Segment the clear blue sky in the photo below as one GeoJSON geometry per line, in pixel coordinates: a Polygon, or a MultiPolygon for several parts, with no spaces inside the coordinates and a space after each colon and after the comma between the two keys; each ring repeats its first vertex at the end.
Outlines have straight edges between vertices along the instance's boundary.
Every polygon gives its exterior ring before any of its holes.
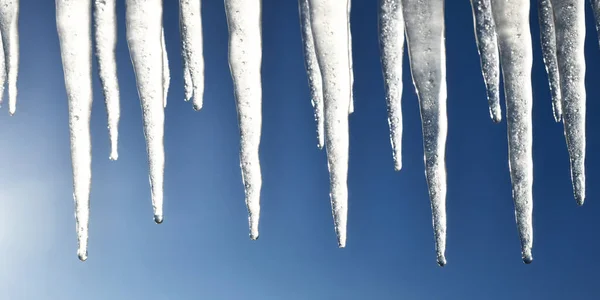
{"type": "Polygon", "coordinates": [[[124,33],[124,1],[120,1],[118,58],[121,95],[120,157],[115,163],[108,160],[109,148],[105,111],[99,81],[94,69],[93,166],[89,259],[85,264],[77,260],[66,99],[54,17],[54,1],[22,1],[20,28],[21,40],[20,91],[16,116],[9,117],[5,107],[0,112],[0,154],[0,299],[335,299],[596,299],[600,268],[597,256],[600,225],[598,197],[600,137],[597,133],[600,89],[600,53],[590,10],[587,16],[587,90],[588,94],[587,201],[583,207],[577,207],[571,191],[567,152],[561,126],[553,122],[550,95],[541,58],[536,9],[532,7],[534,112],[534,263],[523,265],[513,211],[507,159],[506,124],[495,125],[490,121],[473,33],[470,1],[448,1],[446,6],[449,134],[447,148],[448,194],[448,265],[442,269],[436,265],[430,208],[423,168],[421,130],[417,99],[405,63],[403,108],[404,118],[404,169],[398,173],[393,171],[377,39],[376,0],[354,0],[352,16],[356,112],[350,118],[349,216],[347,249],[337,249],[328,195],[328,178],[325,152],[317,150],[314,123],[303,62],[296,1],[263,0],[263,131],[261,154],[263,181],[260,241],[249,241],[238,156],[239,142],[234,99],[227,61],[227,29],[222,1],[203,1],[206,72],[205,104],[202,112],[194,112],[189,103],[184,103],[176,1],[166,0],[165,27],[172,79],[166,116],[165,222],[160,226],[153,223],[140,107],[124,33]]]}

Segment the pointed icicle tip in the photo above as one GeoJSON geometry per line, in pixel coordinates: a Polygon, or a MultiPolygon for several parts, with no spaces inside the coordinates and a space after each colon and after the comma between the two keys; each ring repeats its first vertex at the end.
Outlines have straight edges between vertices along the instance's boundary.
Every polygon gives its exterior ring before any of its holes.
{"type": "Polygon", "coordinates": [[[402,169],[402,165],[401,161],[395,160],[394,165],[394,170],[396,171],[400,171],[402,169]]]}
{"type": "Polygon", "coordinates": [[[109,160],[114,161],[118,160],[118,154],[115,150],[113,153],[112,151],[109,157],[109,160]]]}
{"type": "Polygon", "coordinates": [[[84,262],[86,261],[88,257],[87,250],[82,250],[84,251],[78,251],[78,257],[80,261],[84,262]]]}
{"type": "Polygon", "coordinates": [[[250,239],[254,241],[259,239],[259,234],[257,233],[251,233],[250,235],[250,239]]]}
{"type": "Polygon", "coordinates": [[[163,216],[161,215],[154,215],[154,220],[156,224],[160,224],[163,223],[163,216]]]}
{"type": "Polygon", "coordinates": [[[438,256],[437,263],[440,267],[444,267],[447,263],[446,258],[443,256],[439,257],[438,256]]]}
{"type": "Polygon", "coordinates": [[[533,260],[532,256],[531,255],[527,255],[523,257],[523,262],[526,264],[531,264],[533,260]]]}
{"type": "Polygon", "coordinates": [[[196,104],[194,104],[193,107],[194,111],[200,111],[202,109],[202,105],[196,104]]]}

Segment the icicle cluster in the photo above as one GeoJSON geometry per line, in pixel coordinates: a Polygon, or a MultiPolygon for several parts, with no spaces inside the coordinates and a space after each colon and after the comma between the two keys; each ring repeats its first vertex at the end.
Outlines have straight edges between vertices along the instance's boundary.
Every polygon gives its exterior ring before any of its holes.
{"type": "MultiPolygon", "coordinates": [[[[428,184],[438,265],[446,265],[446,181],[445,154],[447,130],[444,0],[379,0],[378,33],[394,168],[402,169],[402,62],[406,37],[411,73],[419,101],[422,123],[426,178],[428,184]]],[[[533,230],[532,104],[531,70],[533,57],[529,24],[530,0],[471,0],[475,34],[491,119],[496,123],[501,121],[500,94],[500,67],[503,71],[508,135],[509,164],[517,226],[521,241],[522,257],[525,264],[532,261],[533,230]]],[[[301,32],[306,70],[317,129],[317,147],[326,149],[330,181],[330,193],[334,224],[339,247],[345,247],[348,210],[348,188],[349,115],[354,111],[350,0],[298,0],[301,32]]],[[[585,62],[583,48],[585,35],[584,0],[537,0],[543,57],[549,79],[554,118],[562,122],[570,157],[574,196],[580,206],[585,198],[585,62]]],[[[261,0],[224,0],[229,34],[229,58],[240,131],[240,162],[249,218],[250,238],[257,239],[259,235],[261,176],[259,154],[262,120],[262,98],[261,75],[262,52],[261,0]]],[[[92,0],[56,0],[56,14],[69,108],[75,207],[80,259],[85,261],[87,254],[91,165],[90,122],[92,97],[91,76],[92,0]]],[[[164,132],[164,115],[170,78],[162,18],[162,0],[126,0],[126,34],[142,109],[148,156],[154,218],[157,223],[163,222],[164,132]]],[[[116,160],[118,156],[119,91],[114,51],[116,43],[115,0],[94,0],[93,5],[96,52],[107,111],[111,146],[110,158],[116,160]]],[[[201,7],[201,0],[179,0],[185,101],[193,100],[193,109],[200,110],[203,104],[204,72],[201,7]]],[[[18,57],[18,38],[17,33],[18,1],[0,0],[0,26],[4,55],[0,55],[0,87],[8,78],[9,112],[14,114],[18,57]]],[[[597,24],[600,30],[600,1],[591,0],[597,24]]]]}

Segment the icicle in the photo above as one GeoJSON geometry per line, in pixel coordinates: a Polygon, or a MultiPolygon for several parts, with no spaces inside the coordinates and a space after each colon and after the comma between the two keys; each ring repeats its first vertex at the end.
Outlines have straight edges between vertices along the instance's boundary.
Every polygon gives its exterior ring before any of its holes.
{"type": "Polygon", "coordinates": [[[323,105],[323,94],[322,79],[315,51],[314,41],[311,26],[309,0],[299,0],[299,5],[300,21],[303,45],[304,60],[308,78],[311,100],[314,111],[314,115],[317,126],[317,145],[319,149],[322,149],[324,145],[324,128],[323,105]]]}
{"type": "Polygon", "coordinates": [[[161,28],[161,41],[162,55],[163,85],[163,108],[166,108],[167,104],[168,88],[169,90],[170,80],[170,74],[168,58],[168,53],[167,53],[165,40],[164,33],[164,28],[161,28]]]}
{"type": "Polygon", "coordinates": [[[3,101],[4,92],[6,80],[7,80],[7,71],[6,67],[5,58],[3,47],[2,38],[0,38],[0,106],[2,105],[3,101]]]}
{"type": "Polygon", "coordinates": [[[600,43],[600,0],[590,0],[596,25],[596,29],[598,33],[598,38],[600,43]]]}
{"type": "Polygon", "coordinates": [[[17,82],[19,63],[19,39],[18,30],[19,8],[19,0],[0,0],[0,29],[4,49],[6,72],[8,76],[8,98],[9,114],[13,116],[16,110],[17,88],[17,82]]]}
{"type": "Polygon", "coordinates": [[[75,207],[76,224],[78,240],[78,258],[84,262],[87,258],[89,214],[89,203],[91,180],[91,149],[90,122],[92,103],[91,60],[92,55],[91,42],[91,0],[56,0],[56,19],[65,81],[66,93],[68,98],[71,151],[75,207]]]}
{"type": "Polygon", "coordinates": [[[108,125],[111,147],[110,160],[118,160],[118,127],[120,115],[120,99],[115,52],[117,37],[116,8],[116,4],[115,0],[94,0],[94,14],[96,50],[96,55],[98,59],[98,63],[99,75],[103,90],[108,118],[108,125]]]}
{"type": "Polygon", "coordinates": [[[446,241],[446,187],[445,148],[447,132],[446,99],[446,76],[444,34],[444,0],[432,0],[424,3],[419,0],[403,0],[403,11],[412,76],[419,100],[422,121],[424,146],[426,176],[428,184],[433,218],[433,226],[435,235],[438,264],[443,267],[446,263],[445,253],[446,241]]]}
{"type": "Polygon", "coordinates": [[[476,38],[483,76],[486,87],[490,116],[495,123],[501,122],[501,111],[499,95],[499,79],[500,70],[498,52],[496,29],[493,18],[490,0],[471,0],[476,38]]]}
{"type": "Polygon", "coordinates": [[[163,223],[163,187],[165,156],[164,151],[164,106],[163,67],[162,28],[162,0],[126,0],[126,31],[127,41],[135,73],[139,97],[141,102],[145,135],[149,160],[149,166],[152,201],[154,213],[154,219],[156,223],[163,223]]]}
{"type": "Polygon", "coordinates": [[[557,49],[557,58],[560,77],[561,103],[565,135],[570,157],[571,173],[574,195],[578,205],[583,205],[585,198],[585,120],[586,116],[585,63],[584,51],[585,33],[585,19],[584,0],[552,0],[554,15],[557,49]]]}
{"type": "Polygon", "coordinates": [[[259,155],[259,148],[261,135],[262,109],[261,65],[262,61],[261,6],[261,0],[225,0],[225,7],[229,33],[229,63],[233,81],[241,140],[240,158],[242,171],[242,178],[245,189],[246,203],[249,215],[250,238],[254,240],[258,239],[259,235],[258,229],[260,213],[260,194],[262,183],[259,155]]]}
{"type": "Polygon", "coordinates": [[[347,180],[348,166],[349,137],[348,128],[348,110],[350,98],[350,71],[348,41],[348,9],[347,2],[342,0],[310,0],[311,27],[314,39],[317,58],[322,76],[324,99],[325,144],[327,153],[328,167],[330,174],[330,195],[334,221],[339,247],[345,247],[346,241],[346,235],[348,200],[347,180]]]}
{"type": "Polygon", "coordinates": [[[180,27],[182,43],[182,54],[185,67],[184,72],[189,72],[189,75],[184,74],[184,79],[184,84],[192,84],[193,89],[191,92],[186,86],[186,99],[189,92],[193,94],[193,105],[195,110],[200,110],[203,104],[204,84],[204,69],[203,46],[203,38],[201,12],[201,0],[179,0],[180,10],[180,27]],[[185,78],[188,75],[188,79],[185,78]]]}
{"type": "Polygon", "coordinates": [[[529,0],[492,0],[492,8],[497,29],[501,63],[503,74],[507,113],[509,167],[512,184],[512,192],[515,208],[515,213],[521,244],[523,261],[528,264],[532,261],[532,247],[533,237],[532,214],[533,207],[532,190],[533,177],[532,152],[532,89],[531,84],[532,46],[529,23],[529,15],[530,7],[529,0]]]}
{"type": "Polygon", "coordinates": [[[548,77],[552,100],[553,114],[556,122],[560,122],[562,117],[560,82],[557,59],[556,52],[556,42],[553,11],[550,0],[538,0],[538,12],[540,28],[543,59],[545,67],[548,77]]]}
{"type": "Polygon", "coordinates": [[[386,100],[388,115],[388,122],[390,130],[390,136],[395,170],[399,171],[402,166],[402,158],[401,154],[402,144],[402,116],[401,101],[403,85],[402,80],[402,67],[404,48],[404,22],[402,8],[402,4],[400,0],[379,0],[378,30],[381,58],[386,96],[386,100]]]}
{"type": "Polygon", "coordinates": [[[193,96],[193,84],[190,72],[186,61],[184,61],[183,64],[183,69],[184,89],[184,95],[185,99],[184,99],[186,102],[190,100],[193,96]]]}
{"type": "Polygon", "coordinates": [[[354,81],[353,62],[352,45],[351,22],[351,1],[353,0],[348,0],[347,9],[348,38],[348,54],[349,58],[350,80],[350,95],[349,110],[349,114],[352,114],[354,111],[354,104],[353,93],[354,81]]]}

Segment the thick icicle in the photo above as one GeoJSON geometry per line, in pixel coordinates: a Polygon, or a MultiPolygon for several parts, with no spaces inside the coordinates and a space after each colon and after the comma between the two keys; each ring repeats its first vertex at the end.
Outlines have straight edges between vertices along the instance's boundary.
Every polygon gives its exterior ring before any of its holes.
{"type": "Polygon", "coordinates": [[[116,8],[116,0],[94,0],[94,21],[96,49],[96,55],[98,59],[98,63],[99,75],[104,95],[108,118],[108,126],[111,145],[110,159],[114,160],[118,159],[118,129],[120,114],[120,98],[115,52],[117,37],[116,8]]]}
{"type": "Polygon", "coordinates": [[[166,44],[164,34],[164,28],[161,28],[161,40],[162,56],[163,84],[163,107],[166,108],[167,104],[168,91],[170,83],[170,72],[168,58],[168,54],[166,48],[166,44]]]}
{"type": "Polygon", "coordinates": [[[490,0],[471,0],[476,39],[483,76],[486,87],[490,116],[495,123],[499,123],[502,119],[499,95],[500,74],[499,57],[497,42],[497,37],[496,30],[493,18],[490,0]]]}
{"type": "Polygon", "coordinates": [[[4,51],[6,72],[8,76],[8,103],[10,115],[14,115],[16,110],[17,88],[17,82],[19,63],[19,39],[18,30],[19,8],[19,0],[0,0],[0,30],[4,51]]]}
{"type": "Polygon", "coordinates": [[[250,238],[255,240],[259,237],[260,197],[262,182],[259,155],[259,148],[261,135],[262,117],[262,97],[261,74],[262,55],[261,0],[225,0],[225,8],[229,33],[229,63],[233,81],[241,141],[240,157],[242,173],[242,179],[245,189],[246,203],[249,215],[250,238]]]}
{"type": "Polygon", "coordinates": [[[350,70],[348,42],[348,5],[346,0],[310,0],[311,27],[313,34],[318,62],[322,76],[324,99],[325,144],[327,153],[328,165],[330,176],[330,195],[334,221],[339,247],[345,247],[346,241],[347,214],[348,208],[348,194],[347,183],[349,144],[348,112],[350,97],[350,70]]]}
{"type": "Polygon", "coordinates": [[[554,118],[556,122],[560,122],[562,117],[561,100],[560,82],[556,50],[556,42],[554,18],[551,0],[538,0],[538,14],[540,27],[542,54],[545,67],[548,77],[551,94],[553,111],[554,118]]]}
{"type": "MultiPolygon", "coordinates": [[[[179,0],[180,10],[180,26],[182,45],[182,52],[185,68],[184,72],[189,72],[191,81],[187,82],[188,78],[184,80],[185,85],[191,82],[193,90],[189,92],[186,86],[186,99],[187,93],[192,92],[193,98],[193,106],[195,110],[200,110],[203,104],[204,84],[204,69],[202,24],[201,13],[201,0],[179,0]]],[[[189,76],[185,74],[183,76],[189,76]]]]}
{"type": "Polygon", "coordinates": [[[348,54],[349,58],[350,80],[350,95],[349,110],[349,114],[352,114],[354,111],[354,96],[353,92],[354,82],[353,61],[352,46],[351,21],[351,4],[352,0],[348,0],[347,7],[347,13],[348,35],[348,54]]]}
{"type": "Polygon", "coordinates": [[[515,215],[521,243],[523,261],[531,264],[532,258],[533,227],[532,222],[533,201],[532,196],[533,173],[532,154],[532,89],[531,85],[532,47],[529,22],[529,15],[530,7],[529,0],[492,0],[492,7],[497,30],[501,62],[503,74],[506,104],[509,163],[509,167],[512,184],[512,192],[515,208],[515,215]]]}
{"type": "Polygon", "coordinates": [[[307,71],[311,100],[314,111],[314,115],[317,127],[317,145],[319,149],[322,149],[324,145],[324,127],[323,104],[323,94],[322,79],[316,55],[313,36],[311,26],[309,0],[299,0],[299,7],[300,21],[303,45],[303,49],[306,71],[307,71]]]}
{"type": "Polygon", "coordinates": [[[68,100],[71,153],[72,162],[76,225],[78,240],[78,258],[83,261],[87,259],[88,230],[89,220],[89,202],[91,182],[91,147],[90,124],[92,101],[91,61],[92,57],[91,28],[91,14],[92,8],[91,0],[56,0],[56,18],[65,82],[66,92],[68,100]]]}
{"type": "Polygon", "coordinates": [[[395,170],[400,170],[402,166],[402,158],[401,154],[402,144],[402,119],[401,100],[403,87],[402,78],[402,66],[404,50],[404,22],[402,8],[402,4],[400,0],[379,0],[378,31],[379,29],[379,42],[385,89],[385,94],[388,116],[388,122],[390,130],[390,138],[392,149],[395,170]]]}
{"type": "Polygon", "coordinates": [[[445,150],[447,130],[446,99],[447,95],[446,86],[446,71],[444,20],[444,0],[432,0],[424,2],[420,0],[402,0],[408,49],[413,80],[419,100],[422,121],[426,176],[429,189],[437,254],[437,261],[440,266],[446,265],[445,251],[446,243],[446,185],[445,150]]]}
{"type": "Polygon", "coordinates": [[[127,41],[136,77],[137,86],[142,108],[143,120],[149,163],[149,167],[152,201],[154,213],[154,219],[156,223],[163,223],[163,187],[165,156],[164,151],[164,106],[163,65],[162,21],[162,0],[126,0],[126,31],[127,41]]]}
{"type": "Polygon", "coordinates": [[[570,157],[571,173],[574,195],[578,205],[583,205],[585,198],[585,150],[586,146],[585,135],[586,104],[585,73],[586,68],[584,53],[585,31],[585,17],[584,0],[552,0],[552,6],[554,11],[557,51],[557,58],[560,77],[561,104],[564,127],[564,132],[570,157]]]}
{"type": "Polygon", "coordinates": [[[186,61],[183,61],[183,69],[184,89],[184,99],[186,102],[190,100],[193,96],[193,84],[190,72],[186,61]]]}

